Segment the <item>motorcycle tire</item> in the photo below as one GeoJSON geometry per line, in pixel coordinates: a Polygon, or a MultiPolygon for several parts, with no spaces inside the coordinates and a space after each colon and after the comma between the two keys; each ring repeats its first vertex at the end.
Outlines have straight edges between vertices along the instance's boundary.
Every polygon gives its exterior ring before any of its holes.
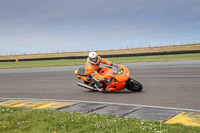
{"type": "Polygon", "coordinates": [[[129,90],[134,92],[138,92],[142,91],[143,87],[141,83],[131,78],[127,81],[127,82],[125,87],[129,90]]]}

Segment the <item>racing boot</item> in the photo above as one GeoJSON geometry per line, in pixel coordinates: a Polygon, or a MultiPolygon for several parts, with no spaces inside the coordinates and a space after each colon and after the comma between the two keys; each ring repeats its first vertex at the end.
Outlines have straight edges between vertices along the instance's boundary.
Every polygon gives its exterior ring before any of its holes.
{"type": "Polygon", "coordinates": [[[95,85],[95,87],[98,91],[103,92],[105,91],[104,86],[102,82],[96,82],[95,85]]]}

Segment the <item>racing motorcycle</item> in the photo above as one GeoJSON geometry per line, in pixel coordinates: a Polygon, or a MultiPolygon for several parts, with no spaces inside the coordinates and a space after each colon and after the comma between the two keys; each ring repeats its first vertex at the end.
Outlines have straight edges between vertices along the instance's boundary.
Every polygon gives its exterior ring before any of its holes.
{"type": "MultiPolygon", "coordinates": [[[[134,92],[138,92],[142,91],[143,87],[141,83],[132,78],[130,78],[130,72],[128,68],[123,65],[114,65],[112,66],[106,66],[102,68],[99,68],[98,71],[100,75],[105,76],[109,79],[110,79],[109,82],[105,83],[106,82],[102,82],[104,87],[103,86],[104,90],[102,91],[117,91],[125,89],[125,88],[129,90],[134,92]]],[[[93,79],[92,81],[91,78],[92,77],[85,75],[85,69],[86,68],[82,67],[80,68],[74,72],[77,77],[83,81],[84,82],[78,82],[78,86],[80,86],[90,90],[98,90],[101,88],[97,88],[97,81],[96,83],[93,79]]]]}

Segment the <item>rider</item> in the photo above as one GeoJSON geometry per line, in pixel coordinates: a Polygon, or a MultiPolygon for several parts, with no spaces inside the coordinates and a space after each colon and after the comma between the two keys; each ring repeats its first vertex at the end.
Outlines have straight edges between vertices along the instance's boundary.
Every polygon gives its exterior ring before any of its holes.
{"type": "Polygon", "coordinates": [[[106,64],[112,66],[113,64],[113,63],[106,59],[104,59],[99,56],[98,55],[96,52],[90,52],[86,62],[85,69],[85,74],[88,75],[88,79],[90,80],[90,79],[94,81],[96,85],[97,90],[99,91],[103,91],[104,88],[103,87],[102,81],[106,82],[104,83],[109,83],[110,81],[110,79],[106,78],[107,77],[101,75],[98,73],[98,69],[100,65],[100,63],[106,64]]]}

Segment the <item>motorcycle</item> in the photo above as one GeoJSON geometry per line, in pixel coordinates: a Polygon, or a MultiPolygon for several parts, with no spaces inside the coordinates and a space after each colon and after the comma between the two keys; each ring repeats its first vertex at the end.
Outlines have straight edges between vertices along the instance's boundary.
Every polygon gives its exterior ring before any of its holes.
{"type": "MultiPolygon", "coordinates": [[[[133,92],[138,92],[142,91],[143,87],[141,83],[132,78],[130,78],[130,72],[128,68],[123,65],[113,65],[112,67],[110,66],[106,66],[102,68],[99,68],[98,71],[100,75],[105,76],[110,80],[108,83],[102,82],[104,87],[104,91],[119,91],[125,89],[125,88],[133,92]]],[[[85,75],[85,69],[86,68],[82,67],[80,68],[74,72],[77,77],[83,81],[84,81],[84,83],[78,82],[78,86],[80,86],[90,90],[97,90],[101,88],[97,88],[97,82],[96,82],[93,80],[91,80],[91,77],[87,75],[85,75]]]]}

